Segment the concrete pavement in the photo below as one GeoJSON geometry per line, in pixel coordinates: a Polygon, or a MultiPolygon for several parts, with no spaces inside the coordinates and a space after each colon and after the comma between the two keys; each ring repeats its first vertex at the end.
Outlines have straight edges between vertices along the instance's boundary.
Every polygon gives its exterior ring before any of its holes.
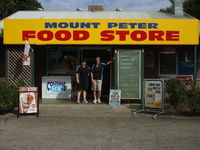
{"type": "Polygon", "coordinates": [[[77,150],[169,150],[200,150],[200,117],[162,116],[157,119],[152,119],[152,114],[139,114],[135,117],[132,117],[130,113],[130,109],[123,105],[119,107],[111,107],[105,104],[99,104],[95,105],[91,104],[79,104],[81,105],[73,104],[40,104],[40,117],[38,118],[34,116],[21,116],[17,119],[15,114],[10,113],[5,115],[0,115],[0,150],[77,150]]]}

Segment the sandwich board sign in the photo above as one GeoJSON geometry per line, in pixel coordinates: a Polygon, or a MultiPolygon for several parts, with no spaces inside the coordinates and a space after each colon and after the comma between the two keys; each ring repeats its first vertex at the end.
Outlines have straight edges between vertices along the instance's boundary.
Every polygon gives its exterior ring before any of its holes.
{"type": "Polygon", "coordinates": [[[148,81],[145,81],[145,107],[157,108],[161,108],[162,106],[162,93],[163,95],[162,91],[163,93],[162,85],[162,81],[148,80],[150,81],[146,80],[148,81]]]}
{"type": "Polygon", "coordinates": [[[19,90],[18,108],[18,113],[17,117],[19,117],[19,115],[28,114],[36,114],[38,118],[39,116],[39,110],[38,93],[38,88],[36,87],[20,87],[19,90]]]}

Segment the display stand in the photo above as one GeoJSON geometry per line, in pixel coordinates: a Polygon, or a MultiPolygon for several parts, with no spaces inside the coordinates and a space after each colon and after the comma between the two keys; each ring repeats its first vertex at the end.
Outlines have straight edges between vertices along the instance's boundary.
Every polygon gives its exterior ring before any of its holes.
{"type": "Polygon", "coordinates": [[[153,117],[154,119],[159,117],[159,116],[164,114],[165,113],[164,106],[164,81],[160,79],[145,79],[144,82],[144,95],[142,99],[142,109],[134,112],[131,114],[134,116],[136,116],[137,113],[141,113],[145,112],[150,113],[155,113],[155,115],[153,117]]]}
{"type": "Polygon", "coordinates": [[[18,112],[17,117],[18,119],[20,115],[37,115],[35,116],[39,117],[39,109],[38,92],[38,88],[36,87],[20,87],[18,91],[19,91],[18,106],[18,112]]]}

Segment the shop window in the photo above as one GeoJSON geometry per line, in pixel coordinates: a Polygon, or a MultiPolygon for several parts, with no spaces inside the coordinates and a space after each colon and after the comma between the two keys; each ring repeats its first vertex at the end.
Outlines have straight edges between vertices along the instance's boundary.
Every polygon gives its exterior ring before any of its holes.
{"type": "Polygon", "coordinates": [[[193,75],[194,66],[193,59],[193,53],[191,52],[179,52],[178,55],[178,75],[193,75]]]}
{"type": "Polygon", "coordinates": [[[79,61],[79,49],[77,48],[73,48],[59,47],[51,46],[53,47],[48,47],[48,74],[74,74],[75,72],[76,66],[78,65],[79,61]]]}
{"type": "Polygon", "coordinates": [[[176,53],[174,52],[161,52],[160,55],[160,75],[171,75],[176,74],[176,53]]]}

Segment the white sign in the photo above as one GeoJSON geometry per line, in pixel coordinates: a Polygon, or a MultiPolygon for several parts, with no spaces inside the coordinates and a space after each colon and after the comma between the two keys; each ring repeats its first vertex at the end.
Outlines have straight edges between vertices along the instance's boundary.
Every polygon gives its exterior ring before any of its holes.
{"type": "Polygon", "coordinates": [[[22,60],[22,64],[25,66],[30,66],[30,55],[29,57],[30,47],[31,49],[30,45],[26,39],[25,48],[24,46],[24,51],[22,60]]]}
{"type": "Polygon", "coordinates": [[[24,55],[29,56],[29,52],[31,47],[30,46],[30,45],[26,39],[26,41],[24,49],[24,55]]]}
{"type": "Polygon", "coordinates": [[[110,89],[109,101],[109,105],[114,106],[119,106],[121,103],[121,90],[115,89],[110,89]]]}
{"type": "Polygon", "coordinates": [[[163,90],[162,92],[163,88],[162,81],[157,81],[153,80],[155,81],[148,80],[150,81],[145,81],[145,105],[146,107],[161,108],[162,106],[162,94],[163,90]]]}
{"type": "Polygon", "coordinates": [[[42,98],[55,99],[70,99],[71,97],[71,90],[72,92],[71,83],[71,76],[45,76],[47,77],[42,77],[42,98]]]}

